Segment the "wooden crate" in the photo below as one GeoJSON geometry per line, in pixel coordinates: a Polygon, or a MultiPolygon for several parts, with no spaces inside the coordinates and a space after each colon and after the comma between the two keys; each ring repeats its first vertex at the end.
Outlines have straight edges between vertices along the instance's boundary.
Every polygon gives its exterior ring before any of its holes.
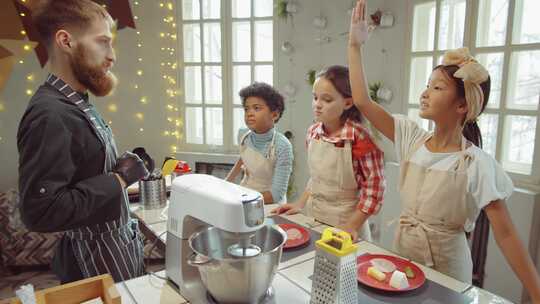
{"type": "MultiPolygon", "coordinates": [[[[121,298],[115,286],[115,284],[112,278],[109,274],[104,274],[86,279],[38,291],[35,292],[36,298],[36,304],[76,304],[96,298],[100,297],[105,304],[121,304],[121,298]]],[[[0,304],[21,304],[21,301],[17,298],[13,298],[1,301],[0,304]]]]}

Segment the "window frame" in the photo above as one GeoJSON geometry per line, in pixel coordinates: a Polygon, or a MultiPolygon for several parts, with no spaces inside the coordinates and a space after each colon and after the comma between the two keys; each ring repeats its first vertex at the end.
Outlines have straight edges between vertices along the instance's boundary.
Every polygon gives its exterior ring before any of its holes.
{"type": "MultiPolygon", "coordinates": [[[[276,85],[276,54],[277,18],[273,8],[272,16],[262,17],[255,17],[255,0],[251,0],[251,16],[242,18],[232,17],[232,0],[220,0],[220,19],[203,19],[203,11],[202,0],[199,0],[199,8],[200,18],[195,20],[184,20],[182,0],[179,0],[179,26],[177,30],[178,42],[178,62],[182,63],[178,73],[179,82],[183,87],[185,83],[184,70],[186,66],[201,66],[201,80],[202,100],[201,104],[186,104],[185,93],[180,96],[179,101],[181,108],[180,115],[184,122],[182,129],[183,135],[179,141],[179,151],[186,151],[202,153],[238,154],[238,145],[234,143],[237,134],[234,134],[234,110],[243,106],[234,103],[235,95],[239,93],[234,91],[233,82],[233,72],[235,64],[249,66],[251,70],[251,83],[255,78],[255,66],[262,65],[272,65],[272,83],[276,85]],[[238,21],[250,21],[251,51],[251,60],[239,62],[233,60],[232,55],[233,41],[232,24],[238,21]],[[272,21],[272,46],[273,50],[272,61],[255,61],[255,26],[255,21],[272,21]],[[221,62],[208,64],[205,60],[204,47],[204,23],[219,22],[221,27],[221,62]],[[205,101],[205,91],[204,66],[221,66],[222,72],[222,104],[209,105],[205,101]],[[201,61],[193,63],[184,62],[184,39],[183,34],[184,24],[200,24],[200,41],[201,61]],[[186,107],[198,107],[203,109],[203,144],[187,143],[185,134],[187,122],[186,117],[186,107]],[[223,145],[211,145],[206,143],[206,124],[207,120],[206,113],[206,108],[222,108],[223,145]]],[[[275,0],[271,3],[274,8],[275,0]]]]}
{"type": "MultiPolygon", "coordinates": [[[[500,102],[497,108],[486,108],[483,113],[488,114],[496,114],[498,118],[498,125],[496,143],[495,159],[502,165],[503,151],[503,145],[507,145],[504,128],[506,118],[510,115],[522,115],[536,117],[536,125],[534,151],[530,174],[521,174],[505,169],[516,186],[540,192],[540,144],[540,96],[539,105],[536,110],[512,109],[506,107],[507,102],[509,70],[512,53],[517,51],[540,50],[540,43],[513,44],[512,40],[514,19],[516,7],[516,1],[509,1],[508,7],[506,35],[504,45],[481,47],[476,44],[480,0],[474,1],[465,1],[466,5],[463,45],[468,47],[472,55],[476,57],[480,54],[493,53],[503,53],[503,59],[500,102]]],[[[410,73],[413,57],[432,56],[432,68],[438,64],[438,60],[446,50],[438,50],[439,26],[441,11],[441,3],[445,0],[410,0],[407,9],[408,14],[406,50],[404,57],[406,63],[403,73],[404,100],[401,112],[408,116],[409,109],[419,110],[419,104],[412,104],[409,96],[411,88],[410,83],[410,73]],[[416,5],[435,1],[435,28],[433,50],[429,51],[413,51],[412,47],[414,11],[416,5]]],[[[429,121],[429,127],[433,128],[433,122],[429,121]]]]}

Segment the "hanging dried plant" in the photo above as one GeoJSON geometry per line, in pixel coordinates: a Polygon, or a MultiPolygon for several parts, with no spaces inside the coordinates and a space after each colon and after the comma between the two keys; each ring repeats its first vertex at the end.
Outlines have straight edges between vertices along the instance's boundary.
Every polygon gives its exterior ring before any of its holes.
{"type": "Polygon", "coordinates": [[[310,69],[306,74],[306,80],[312,87],[314,83],[316,78],[316,70],[312,69],[310,69]]]}
{"type": "Polygon", "coordinates": [[[286,0],[278,0],[277,5],[276,3],[277,16],[281,18],[286,19],[287,18],[289,14],[287,11],[287,7],[288,1],[286,0]]]}
{"type": "Polygon", "coordinates": [[[374,82],[376,83],[369,84],[368,89],[369,87],[369,93],[371,100],[376,101],[374,102],[380,103],[377,94],[378,90],[382,87],[382,83],[380,82],[374,82]]]}

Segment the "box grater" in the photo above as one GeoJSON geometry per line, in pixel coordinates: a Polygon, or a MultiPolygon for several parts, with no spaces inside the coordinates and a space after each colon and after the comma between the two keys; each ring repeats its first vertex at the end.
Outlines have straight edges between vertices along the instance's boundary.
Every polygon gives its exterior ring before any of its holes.
{"type": "Polygon", "coordinates": [[[357,246],[353,244],[350,235],[343,231],[332,228],[326,228],[323,232],[321,239],[316,242],[316,253],[310,303],[313,304],[357,304],[358,298],[356,254],[357,246]]]}

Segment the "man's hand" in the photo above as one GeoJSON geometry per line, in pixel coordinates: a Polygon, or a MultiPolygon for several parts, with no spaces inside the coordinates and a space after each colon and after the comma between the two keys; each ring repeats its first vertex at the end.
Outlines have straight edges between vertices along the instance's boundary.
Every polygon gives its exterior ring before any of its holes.
{"type": "Polygon", "coordinates": [[[117,173],[125,183],[127,187],[140,180],[149,176],[149,172],[143,162],[136,154],[127,151],[121,156],[117,159],[116,167],[115,165],[113,172],[117,173]]]}

